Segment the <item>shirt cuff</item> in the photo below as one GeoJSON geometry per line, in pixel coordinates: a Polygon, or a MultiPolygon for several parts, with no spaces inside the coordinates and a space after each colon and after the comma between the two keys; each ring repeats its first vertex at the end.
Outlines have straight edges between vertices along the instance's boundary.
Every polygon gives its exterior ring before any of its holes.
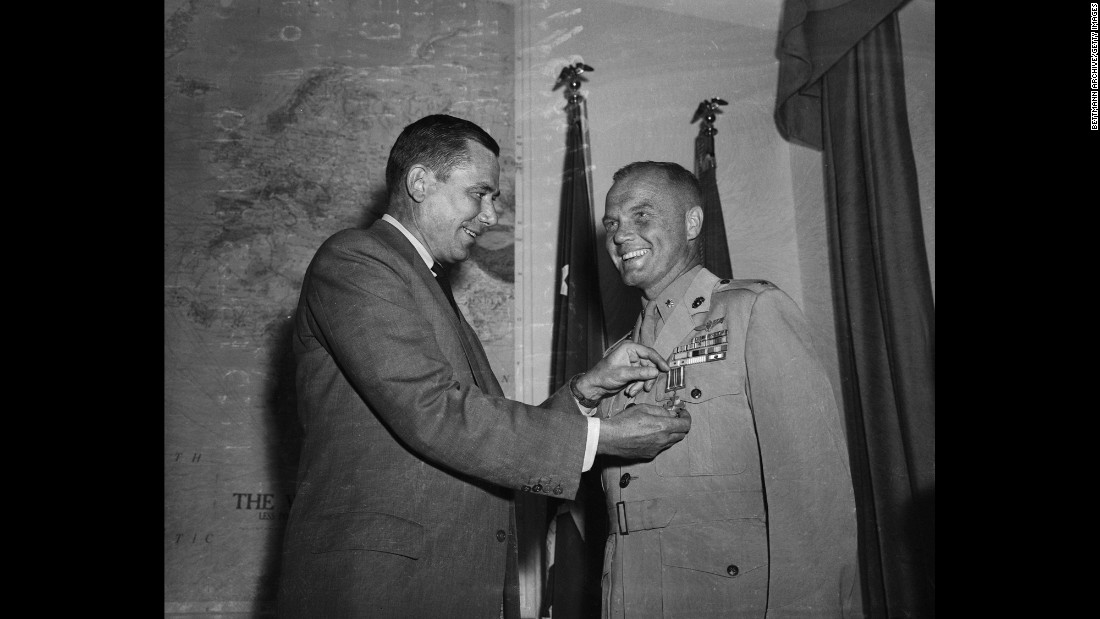
{"type": "Polygon", "coordinates": [[[590,470],[593,465],[599,440],[600,428],[600,419],[596,416],[588,416],[588,429],[587,442],[582,469],[582,473],[590,470]]]}

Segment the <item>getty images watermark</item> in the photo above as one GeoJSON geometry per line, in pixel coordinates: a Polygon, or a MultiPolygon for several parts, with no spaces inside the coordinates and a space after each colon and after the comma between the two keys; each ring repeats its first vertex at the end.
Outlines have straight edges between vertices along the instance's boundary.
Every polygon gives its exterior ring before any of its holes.
{"type": "Polygon", "coordinates": [[[1098,86],[1098,47],[1100,47],[1100,41],[1098,41],[1098,3],[1090,3],[1090,126],[1091,130],[1098,130],[1098,96],[1100,89],[1098,86]]]}

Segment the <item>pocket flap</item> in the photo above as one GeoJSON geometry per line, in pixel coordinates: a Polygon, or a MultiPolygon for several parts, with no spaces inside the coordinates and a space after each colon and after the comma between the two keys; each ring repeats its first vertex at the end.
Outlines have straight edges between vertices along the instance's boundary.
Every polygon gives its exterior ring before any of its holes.
{"type": "Polygon", "coordinates": [[[660,537],[662,561],[665,566],[701,571],[725,578],[737,578],[767,565],[766,524],[759,519],[752,518],[699,523],[694,525],[661,529],[660,537]]]}
{"type": "MultiPolygon", "coordinates": [[[[737,359],[725,358],[712,361],[681,366],[672,369],[673,383],[683,385],[674,393],[688,404],[703,402],[719,397],[743,393],[744,372],[743,365],[737,359]]],[[[655,398],[658,402],[669,399],[674,394],[664,390],[668,387],[669,373],[661,372],[658,377],[654,386],[655,398]]]]}
{"type": "Polygon", "coordinates": [[[416,559],[422,555],[424,543],[423,527],[419,523],[396,516],[379,512],[346,512],[324,516],[314,524],[313,552],[319,553],[344,550],[366,550],[390,553],[416,559]]]}

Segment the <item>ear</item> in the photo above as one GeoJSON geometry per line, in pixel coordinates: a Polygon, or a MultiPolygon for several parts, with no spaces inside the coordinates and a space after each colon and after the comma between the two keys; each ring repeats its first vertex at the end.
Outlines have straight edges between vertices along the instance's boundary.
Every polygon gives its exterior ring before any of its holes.
{"type": "Polygon", "coordinates": [[[426,167],[420,164],[415,164],[408,171],[405,178],[405,186],[406,192],[414,202],[419,203],[423,202],[426,198],[430,172],[426,167]]]}
{"type": "Polygon", "coordinates": [[[703,221],[703,209],[699,206],[692,206],[685,212],[685,222],[687,237],[688,240],[693,240],[700,234],[703,221]]]}

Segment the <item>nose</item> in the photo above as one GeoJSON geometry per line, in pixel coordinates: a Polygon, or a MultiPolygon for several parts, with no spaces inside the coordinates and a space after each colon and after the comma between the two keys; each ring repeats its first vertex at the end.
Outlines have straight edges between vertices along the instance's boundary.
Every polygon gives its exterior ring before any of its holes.
{"type": "Polygon", "coordinates": [[[497,223],[498,219],[496,212],[495,205],[492,199],[489,198],[483,201],[482,207],[478,215],[478,220],[487,227],[491,227],[497,223]]]}
{"type": "Polygon", "coordinates": [[[622,245],[629,239],[631,235],[627,227],[621,223],[615,231],[612,237],[616,245],[622,245]]]}

